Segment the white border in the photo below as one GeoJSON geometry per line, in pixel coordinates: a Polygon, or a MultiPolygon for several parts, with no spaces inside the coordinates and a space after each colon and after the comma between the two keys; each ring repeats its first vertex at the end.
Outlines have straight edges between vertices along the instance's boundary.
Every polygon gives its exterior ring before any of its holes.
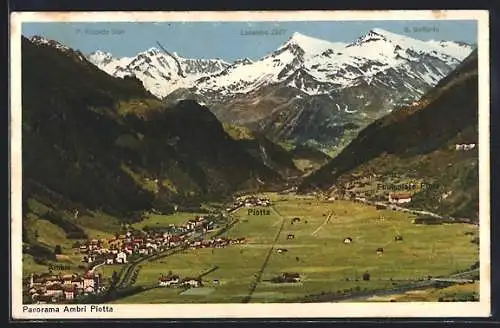
{"type": "MultiPolygon", "coordinates": [[[[11,313],[13,319],[108,318],[286,318],[350,318],[373,317],[387,318],[392,317],[487,317],[491,315],[490,266],[490,184],[489,79],[489,18],[487,10],[444,10],[440,11],[422,10],[411,10],[407,11],[280,11],[212,12],[15,12],[11,14],[10,32],[11,38],[10,48],[11,78],[10,126],[11,136],[10,150],[11,160],[11,184],[10,188],[11,222],[11,279],[12,293],[11,313]],[[22,22],[122,22],[145,21],[150,22],[173,21],[295,21],[332,20],[478,20],[479,92],[479,122],[480,240],[480,302],[446,303],[421,302],[403,303],[314,303],[254,304],[154,304],[112,305],[113,312],[60,313],[35,314],[23,313],[22,306],[22,218],[22,201],[21,196],[22,182],[21,131],[21,30],[22,22]]],[[[63,310],[64,305],[49,305],[63,310]]]]}

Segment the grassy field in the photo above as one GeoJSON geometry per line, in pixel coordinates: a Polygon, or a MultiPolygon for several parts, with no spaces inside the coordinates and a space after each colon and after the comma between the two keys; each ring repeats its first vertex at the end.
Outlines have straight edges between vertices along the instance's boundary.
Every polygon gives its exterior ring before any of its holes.
{"type": "Polygon", "coordinates": [[[218,269],[201,278],[210,292],[181,295],[182,289],[157,288],[118,300],[117,303],[172,303],[213,302],[241,302],[249,293],[249,288],[257,274],[262,268],[265,260],[273,244],[274,248],[262,273],[262,278],[251,297],[251,302],[274,302],[296,300],[307,295],[353,289],[364,290],[384,289],[393,286],[393,280],[407,281],[420,279],[427,275],[436,276],[450,274],[459,270],[465,270],[478,260],[478,248],[470,242],[472,236],[466,236],[465,232],[477,233],[477,227],[464,224],[442,225],[416,225],[411,223],[413,216],[395,211],[378,210],[374,207],[346,201],[320,201],[312,198],[271,194],[274,206],[269,215],[250,215],[244,207],[233,214],[240,221],[225,233],[230,237],[246,237],[249,243],[242,245],[235,245],[222,249],[204,249],[190,250],[152,262],[143,263],[135,285],[154,285],[160,275],[171,271],[182,276],[198,276],[216,266],[218,269]],[[298,284],[273,284],[269,280],[282,272],[300,272],[303,281],[298,284]],[[284,225],[275,245],[273,242],[284,219],[284,225]],[[370,272],[370,281],[362,281],[362,274],[370,272]],[[278,255],[275,248],[287,248],[287,252],[278,255]],[[385,248],[382,256],[375,253],[378,247],[385,248]],[[394,236],[403,235],[403,241],[394,242],[394,236]],[[352,244],[342,243],[347,236],[352,238],[352,244]],[[299,217],[301,222],[291,223],[293,217],[299,217]],[[294,239],[286,239],[289,233],[296,235],[294,239]],[[220,285],[213,285],[213,279],[220,280],[220,285]]]}
{"type": "Polygon", "coordinates": [[[406,302],[426,302],[449,301],[467,301],[478,300],[479,292],[479,282],[474,283],[458,284],[443,288],[430,288],[421,290],[411,291],[405,293],[373,297],[365,299],[364,301],[372,301],[385,302],[389,301],[406,302]]]}
{"type": "MultiPolygon", "coordinates": [[[[61,227],[42,218],[45,213],[52,209],[52,208],[34,199],[29,199],[28,202],[31,212],[27,214],[25,221],[27,233],[31,239],[53,251],[58,244],[61,248],[62,253],[55,261],[49,260],[44,264],[35,263],[33,256],[27,254],[23,254],[23,276],[27,276],[32,273],[39,273],[48,272],[51,267],[54,274],[65,273],[85,272],[81,262],[82,256],[78,250],[73,248],[75,241],[67,238],[67,234],[61,227]],[[66,270],[59,270],[62,266],[70,268],[66,270]]],[[[83,214],[76,219],[69,213],[65,213],[65,217],[71,222],[77,223],[91,239],[95,238],[99,239],[108,238],[114,235],[114,232],[119,231],[120,227],[118,219],[100,212],[90,212],[83,214]]]]}
{"type": "Polygon", "coordinates": [[[133,224],[133,227],[137,229],[142,229],[147,226],[151,228],[159,228],[166,227],[170,224],[180,225],[191,219],[197,217],[195,216],[204,215],[199,213],[185,212],[177,212],[170,215],[164,215],[158,214],[148,213],[146,219],[139,222],[133,224]]]}

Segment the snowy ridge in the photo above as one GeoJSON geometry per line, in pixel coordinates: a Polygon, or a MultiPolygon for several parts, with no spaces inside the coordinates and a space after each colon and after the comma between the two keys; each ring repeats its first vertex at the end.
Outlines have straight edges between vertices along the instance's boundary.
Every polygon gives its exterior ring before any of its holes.
{"type": "Polygon", "coordinates": [[[110,75],[121,77],[128,75],[136,76],[150,92],[161,98],[180,88],[191,88],[195,94],[206,97],[214,96],[221,97],[250,93],[269,85],[285,85],[310,95],[320,95],[365,83],[369,85],[375,83],[391,87],[396,79],[395,74],[409,77],[405,84],[413,92],[420,92],[421,83],[431,86],[445,76],[472,51],[472,46],[452,41],[423,41],[400,35],[379,28],[375,28],[351,43],[330,42],[296,32],[285,42],[274,51],[255,61],[245,58],[230,64],[220,59],[194,59],[184,58],[175,53],[166,52],[151,48],[133,57],[115,58],[112,54],[96,51],[88,56],[89,60],[110,75]]]}
{"type": "Polygon", "coordinates": [[[234,64],[222,75],[214,75],[204,80],[196,86],[197,92],[201,94],[216,92],[223,94],[247,93],[262,86],[288,81],[287,86],[299,89],[310,95],[326,94],[332,91],[356,85],[363,81],[369,84],[378,79],[381,84],[388,84],[378,78],[390,71],[399,71],[432,85],[442,78],[472,51],[472,47],[452,42],[423,41],[399,35],[380,29],[374,29],[350,44],[334,43],[296,33],[276,51],[249,65],[234,64]],[[423,62],[430,62],[425,66],[423,62]]]}
{"type": "Polygon", "coordinates": [[[192,87],[199,78],[224,70],[230,64],[220,59],[194,59],[184,58],[174,53],[166,53],[154,47],[139,53],[134,57],[129,57],[115,58],[109,53],[98,51],[91,53],[86,57],[94,64],[107,73],[117,77],[134,76],[142,82],[145,88],[158,97],[162,98],[178,88],[187,88],[192,87]]]}
{"type": "Polygon", "coordinates": [[[71,50],[70,48],[64,45],[57,41],[48,39],[41,36],[35,35],[30,38],[30,41],[35,44],[42,45],[46,45],[51,46],[61,51],[66,52],[71,50]]]}

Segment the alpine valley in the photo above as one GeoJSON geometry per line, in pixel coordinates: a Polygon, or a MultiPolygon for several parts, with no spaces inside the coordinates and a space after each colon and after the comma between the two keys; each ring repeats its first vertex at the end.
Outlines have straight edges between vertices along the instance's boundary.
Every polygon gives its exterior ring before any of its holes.
{"type": "Polygon", "coordinates": [[[98,51],[88,55],[89,60],[112,76],[133,76],[141,80],[145,88],[158,97],[170,102],[191,98],[208,106],[222,122],[245,126],[277,142],[301,144],[307,143],[324,150],[340,150],[366,125],[396,108],[414,102],[456,67],[473,49],[474,45],[450,41],[422,41],[375,28],[351,43],[334,43],[297,33],[274,51],[255,61],[245,58],[229,63],[219,59],[187,59],[163,49],[152,48],[131,58],[116,58],[111,54],[98,51]]]}
{"type": "Polygon", "coordinates": [[[21,37],[22,71],[22,257],[23,303],[121,303],[138,304],[161,303],[288,303],[358,301],[477,301],[479,297],[479,165],[478,114],[478,52],[475,45],[454,41],[422,41],[375,28],[351,42],[336,43],[296,33],[262,58],[243,58],[230,63],[220,58],[186,58],[164,43],[124,59],[99,50],[85,54],[75,47],[34,34],[21,37]],[[420,186],[403,192],[391,187],[416,185],[420,186]]]}

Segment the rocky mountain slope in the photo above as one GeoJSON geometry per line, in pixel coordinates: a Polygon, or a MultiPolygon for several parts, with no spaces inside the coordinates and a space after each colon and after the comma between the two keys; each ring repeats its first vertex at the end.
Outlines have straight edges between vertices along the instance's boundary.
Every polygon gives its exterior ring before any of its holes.
{"type": "MultiPolygon", "coordinates": [[[[143,87],[141,82],[133,77],[117,78],[104,73],[86,59],[80,52],[40,38],[22,38],[23,90],[23,183],[28,191],[29,185],[43,186],[32,190],[49,190],[70,201],[82,204],[86,208],[101,209],[125,217],[135,211],[163,205],[167,207],[174,203],[226,195],[234,190],[258,188],[280,182],[281,176],[252,156],[225,132],[222,125],[209,110],[193,101],[182,101],[167,108],[143,87]]],[[[27,191],[24,197],[31,197],[27,191]]]]}
{"type": "Polygon", "coordinates": [[[255,61],[246,58],[230,64],[219,60],[186,60],[174,54],[153,48],[132,58],[113,58],[110,54],[94,53],[88,59],[113,76],[134,76],[141,80],[146,88],[159,97],[175,102],[181,99],[191,98],[208,105],[221,121],[246,126],[276,142],[285,141],[300,144],[307,142],[328,147],[334,146],[341,147],[348,143],[360,129],[399,106],[409,104],[416,100],[450,72],[473,50],[473,46],[461,42],[445,41],[423,41],[375,28],[351,43],[335,43],[296,33],[273,52],[255,61]]]}
{"type": "Polygon", "coordinates": [[[410,206],[421,208],[445,214],[478,219],[478,155],[477,151],[478,131],[478,88],[477,51],[473,51],[458,68],[429,91],[417,102],[410,106],[402,107],[369,125],[335,158],[316,172],[304,180],[299,190],[304,191],[320,190],[343,196],[356,194],[371,198],[387,199],[387,191],[381,190],[379,186],[388,186],[411,182],[422,187],[422,183],[434,186],[430,188],[417,188],[410,206]],[[475,145],[471,150],[456,149],[457,144],[475,145]]]}
{"type": "Polygon", "coordinates": [[[23,215],[23,265],[38,267],[56,259],[56,245],[69,255],[73,239],[85,239],[89,236],[97,238],[118,232],[122,224],[140,221],[145,211],[171,213],[177,205],[181,209],[199,210],[200,202],[224,199],[236,191],[249,191],[280,186],[284,183],[283,178],[225,132],[223,126],[209,109],[193,101],[185,100],[167,107],[142,87],[142,81],[130,76],[119,78],[107,74],[88,61],[82,53],[50,40],[37,37],[29,39],[22,37],[22,55],[23,215]]]}

